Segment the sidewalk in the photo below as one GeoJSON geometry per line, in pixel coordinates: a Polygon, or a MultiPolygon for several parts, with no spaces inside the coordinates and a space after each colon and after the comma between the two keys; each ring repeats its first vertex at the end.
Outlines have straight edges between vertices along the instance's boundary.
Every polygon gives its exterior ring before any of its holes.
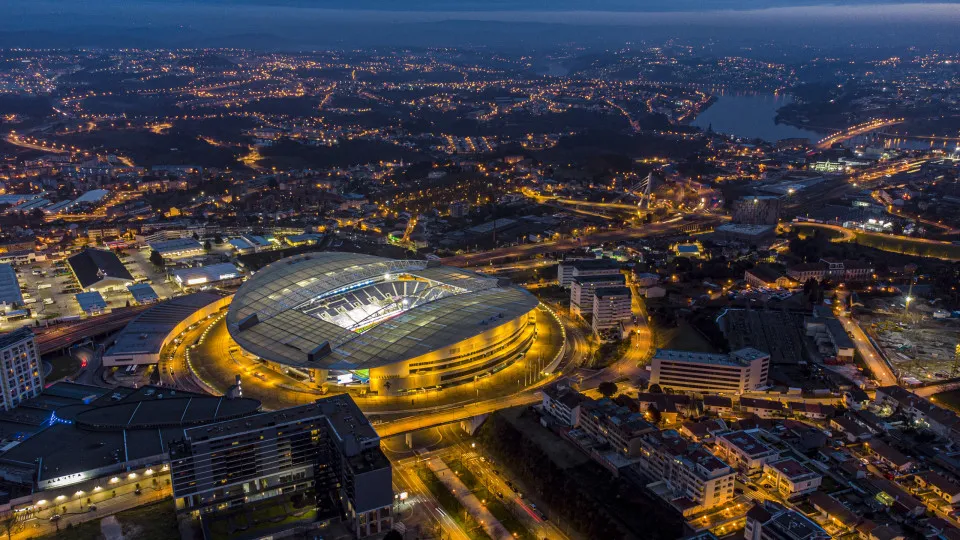
{"type": "Polygon", "coordinates": [[[494,516],[480,502],[440,458],[430,458],[426,463],[429,468],[448,489],[457,497],[473,518],[478,521],[489,536],[495,540],[507,540],[513,538],[494,516]]]}

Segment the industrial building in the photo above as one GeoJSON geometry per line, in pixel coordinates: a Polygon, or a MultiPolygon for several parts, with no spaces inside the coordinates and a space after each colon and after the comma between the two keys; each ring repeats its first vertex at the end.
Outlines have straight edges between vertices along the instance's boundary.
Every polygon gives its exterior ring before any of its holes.
{"type": "Polygon", "coordinates": [[[201,243],[192,237],[182,238],[148,243],[150,249],[158,253],[165,259],[171,259],[192,257],[199,256],[204,254],[204,249],[201,243]]]}
{"type": "Polygon", "coordinates": [[[284,369],[296,371],[319,385],[327,383],[349,385],[379,393],[395,394],[447,387],[474,381],[476,377],[499,371],[519,359],[537,338],[534,312],[540,302],[529,293],[502,280],[424,260],[395,260],[353,253],[321,252],[282,259],[262,269],[238,290],[226,318],[228,331],[241,348],[284,369]]]}
{"type": "Polygon", "coordinates": [[[238,268],[231,263],[220,263],[211,265],[180,269],[172,272],[173,281],[184,290],[206,289],[214,285],[225,285],[237,283],[242,277],[238,268]]]}
{"type": "Polygon", "coordinates": [[[133,277],[113,251],[88,248],[83,251],[67,259],[69,268],[84,291],[99,291],[122,290],[134,282],[133,277]]]}

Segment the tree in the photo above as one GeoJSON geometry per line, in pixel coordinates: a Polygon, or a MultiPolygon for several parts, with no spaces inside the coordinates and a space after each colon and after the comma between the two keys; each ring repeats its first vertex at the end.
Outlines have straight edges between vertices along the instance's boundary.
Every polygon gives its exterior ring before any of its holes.
{"type": "Polygon", "coordinates": [[[211,251],[212,249],[212,245],[210,241],[211,240],[206,240],[203,246],[206,251],[211,251]]]}
{"type": "Polygon", "coordinates": [[[158,267],[163,267],[165,263],[163,256],[155,250],[151,252],[149,259],[151,263],[158,267]]]}
{"type": "Polygon", "coordinates": [[[221,234],[217,232],[214,236],[214,241],[217,245],[222,244],[224,240],[221,234]]]}
{"type": "Polygon", "coordinates": [[[661,413],[655,405],[651,403],[648,407],[645,415],[648,421],[655,425],[659,424],[662,418],[661,413]]]}
{"type": "Polygon", "coordinates": [[[663,391],[659,384],[654,383],[656,384],[651,384],[648,389],[649,394],[650,393],[659,394],[663,393],[663,391]]]}
{"type": "Polygon", "coordinates": [[[597,390],[605,397],[611,397],[617,393],[618,387],[616,383],[608,381],[604,381],[599,384],[597,390]]]}

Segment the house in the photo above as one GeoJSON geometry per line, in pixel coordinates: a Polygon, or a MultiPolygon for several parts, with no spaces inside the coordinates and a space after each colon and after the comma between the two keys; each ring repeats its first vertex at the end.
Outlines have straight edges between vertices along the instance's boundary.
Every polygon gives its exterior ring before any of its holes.
{"type": "Polygon", "coordinates": [[[874,433],[871,429],[849,414],[839,417],[831,418],[829,425],[833,430],[843,434],[846,439],[849,443],[854,443],[863,441],[872,437],[874,433]]]}
{"type": "Polygon", "coordinates": [[[819,511],[822,517],[828,520],[833,524],[845,530],[849,531],[854,529],[860,521],[860,517],[841,503],[841,502],[827,494],[819,491],[815,491],[808,496],[808,501],[815,509],[819,511]]]}
{"type": "Polygon", "coordinates": [[[786,289],[796,286],[796,282],[785,274],[770,265],[762,264],[744,271],[744,278],[747,284],[756,288],[779,289],[786,289]]]}
{"type": "Polygon", "coordinates": [[[836,411],[835,407],[818,403],[796,402],[788,402],[788,408],[794,417],[810,419],[811,420],[824,420],[832,416],[836,411]]]}
{"type": "Polygon", "coordinates": [[[877,458],[878,461],[888,467],[898,472],[905,472],[911,468],[914,464],[911,458],[881,440],[880,439],[869,441],[864,443],[864,448],[877,458]]]}
{"type": "Polygon", "coordinates": [[[926,512],[926,505],[908,493],[895,483],[887,479],[875,476],[868,476],[865,483],[876,492],[875,499],[896,512],[904,516],[915,517],[922,515],[926,512]]]}
{"type": "Polygon", "coordinates": [[[770,418],[783,416],[784,412],[784,404],[778,401],[767,400],[756,398],[740,398],[740,412],[754,414],[761,418],[770,418]]]}
{"type": "Polygon", "coordinates": [[[729,431],[727,424],[721,418],[716,418],[698,422],[686,422],[681,425],[680,432],[683,436],[696,442],[711,441],[717,433],[729,431]]]}
{"type": "Polygon", "coordinates": [[[732,399],[729,397],[713,395],[706,395],[702,399],[704,411],[715,414],[719,416],[733,416],[733,408],[732,399]]]}
{"type": "Polygon", "coordinates": [[[960,503],[960,484],[949,478],[935,471],[929,471],[914,476],[918,484],[923,487],[931,490],[939,497],[951,505],[960,503]]]}

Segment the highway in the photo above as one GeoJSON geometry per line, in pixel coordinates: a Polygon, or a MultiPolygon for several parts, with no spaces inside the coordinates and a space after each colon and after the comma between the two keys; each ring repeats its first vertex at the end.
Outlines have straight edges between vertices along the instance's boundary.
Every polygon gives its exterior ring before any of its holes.
{"type": "Polygon", "coordinates": [[[442,264],[461,267],[485,265],[501,259],[514,258],[527,258],[539,254],[570,250],[596,243],[621,241],[671,233],[688,226],[695,225],[706,227],[720,223],[724,219],[719,216],[707,215],[709,216],[692,216],[688,219],[671,222],[654,223],[642,226],[608,230],[582,235],[578,237],[512,246],[481,252],[453,256],[442,259],[442,264]]]}
{"type": "Polygon", "coordinates": [[[149,306],[135,306],[133,307],[117,309],[108,314],[75,321],[70,321],[47,327],[35,328],[34,332],[38,348],[41,355],[64,349],[77,342],[90,337],[122,329],[149,306]]]}

